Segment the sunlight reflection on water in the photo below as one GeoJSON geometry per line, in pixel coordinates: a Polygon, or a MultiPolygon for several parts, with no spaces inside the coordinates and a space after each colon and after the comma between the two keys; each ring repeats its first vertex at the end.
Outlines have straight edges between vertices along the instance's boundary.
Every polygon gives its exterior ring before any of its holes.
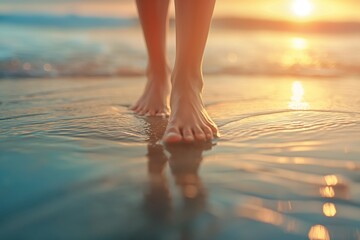
{"type": "Polygon", "coordinates": [[[292,84],[292,93],[291,100],[288,105],[290,109],[297,110],[305,110],[309,108],[309,103],[304,101],[304,97],[305,91],[303,86],[301,82],[299,81],[294,81],[292,84]]]}
{"type": "Polygon", "coordinates": [[[323,212],[325,216],[330,217],[334,217],[336,214],[336,209],[335,204],[331,203],[324,203],[323,208],[323,212]]]}
{"type": "Polygon", "coordinates": [[[303,50],[308,48],[309,47],[308,45],[308,41],[304,38],[299,37],[295,37],[291,39],[292,46],[294,49],[303,50]]]}
{"type": "Polygon", "coordinates": [[[322,225],[313,225],[310,230],[308,235],[310,240],[330,240],[330,236],[328,231],[326,227],[322,225]]]}

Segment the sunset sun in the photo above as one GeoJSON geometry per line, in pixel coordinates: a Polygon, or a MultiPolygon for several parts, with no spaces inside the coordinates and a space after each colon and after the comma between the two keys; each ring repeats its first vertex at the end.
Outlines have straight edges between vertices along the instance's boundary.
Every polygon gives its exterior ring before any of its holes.
{"type": "Polygon", "coordinates": [[[292,5],[292,10],[295,15],[303,17],[306,16],[310,15],[313,10],[313,4],[308,0],[294,0],[293,4],[292,5]]]}

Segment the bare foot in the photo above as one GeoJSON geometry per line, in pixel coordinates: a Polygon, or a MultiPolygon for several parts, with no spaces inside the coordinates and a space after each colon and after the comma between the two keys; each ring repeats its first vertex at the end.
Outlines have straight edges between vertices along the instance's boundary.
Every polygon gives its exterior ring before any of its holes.
{"type": "Polygon", "coordinates": [[[215,137],[219,136],[218,129],[215,123],[211,120],[204,107],[201,92],[202,86],[198,88],[191,85],[185,86],[187,85],[181,83],[182,87],[174,86],[171,95],[171,113],[166,131],[162,140],[166,143],[191,142],[200,141],[200,142],[209,141],[215,137]]]}
{"type": "Polygon", "coordinates": [[[169,103],[170,89],[170,68],[160,72],[155,73],[154,71],[149,70],[147,73],[147,83],[144,90],[142,95],[139,99],[134,105],[129,108],[139,115],[154,116],[162,116],[164,117],[169,115],[170,111],[169,103]]]}

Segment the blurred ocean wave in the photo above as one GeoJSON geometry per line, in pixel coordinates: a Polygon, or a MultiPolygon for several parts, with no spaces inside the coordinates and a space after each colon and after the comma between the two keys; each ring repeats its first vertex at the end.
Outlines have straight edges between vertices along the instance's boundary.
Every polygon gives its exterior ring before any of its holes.
{"type": "MultiPolygon", "coordinates": [[[[96,16],[67,14],[33,13],[0,13],[0,78],[14,78],[81,77],[102,76],[106,77],[139,75],[143,74],[146,64],[146,52],[140,27],[136,18],[96,16]]],[[[336,22],[294,23],[282,21],[223,17],[214,19],[212,31],[207,47],[204,68],[206,74],[257,75],[276,75],[332,77],[360,75],[360,23],[354,22],[336,22]]],[[[169,39],[169,51],[170,59],[174,59],[175,49],[174,29],[171,28],[169,39]]]]}
{"type": "MultiPolygon", "coordinates": [[[[233,16],[221,16],[213,18],[213,27],[232,30],[255,30],[284,31],[312,33],[338,34],[343,33],[356,34],[360,34],[360,22],[356,21],[321,21],[295,22],[288,20],[284,20],[260,18],[233,16]]],[[[84,15],[72,13],[62,14],[57,14],[50,12],[46,13],[40,12],[9,12],[1,13],[0,11],[0,24],[23,26],[45,27],[66,28],[97,28],[101,27],[106,28],[115,28],[132,26],[138,24],[137,17],[123,17],[88,15],[84,15]]],[[[173,17],[170,21],[174,23],[173,17]]]]}
{"type": "Polygon", "coordinates": [[[39,13],[0,13],[0,24],[3,25],[28,26],[39,27],[45,27],[68,28],[102,28],[100,27],[109,28],[115,27],[117,28],[121,27],[134,25],[136,22],[136,20],[128,18],[107,17],[95,16],[84,16],[71,14],[63,15],[59,15],[39,13]]]}

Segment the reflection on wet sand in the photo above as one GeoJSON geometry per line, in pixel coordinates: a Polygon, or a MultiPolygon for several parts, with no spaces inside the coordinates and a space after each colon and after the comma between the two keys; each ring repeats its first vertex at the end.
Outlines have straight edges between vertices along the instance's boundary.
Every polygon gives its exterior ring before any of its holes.
{"type": "Polygon", "coordinates": [[[148,124],[147,133],[149,137],[147,147],[148,151],[147,155],[148,161],[149,187],[148,191],[145,195],[144,200],[144,205],[146,213],[154,220],[160,221],[164,221],[168,220],[171,207],[171,200],[169,190],[167,184],[166,178],[164,174],[164,169],[168,160],[167,156],[166,156],[162,145],[158,144],[157,142],[161,137],[165,129],[166,124],[165,119],[161,118],[157,119],[153,118],[147,118],[148,124]]]}
{"type": "Polygon", "coordinates": [[[326,187],[322,187],[321,186],[320,191],[321,196],[328,198],[332,198],[336,195],[335,194],[333,187],[329,186],[324,186],[326,187]]]}
{"type": "Polygon", "coordinates": [[[334,203],[324,203],[323,208],[323,212],[325,216],[330,217],[334,217],[336,214],[336,208],[334,203]]]}
{"type": "Polygon", "coordinates": [[[349,197],[349,187],[347,182],[343,179],[335,175],[328,175],[324,176],[324,185],[320,187],[319,191],[321,196],[325,198],[334,198],[334,197],[342,199],[348,199],[349,197]]]}
{"type": "Polygon", "coordinates": [[[166,125],[166,119],[156,118],[146,118],[148,125],[147,132],[149,137],[148,140],[148,167],[149,185],[144,197],[144,209],[147,216],[150,220],[165,224],[174,221],[178,221],[182,224],[181,231],[181,239],[189,239],[193,234],[191,230],[193,222],[198,214],[205,210],[206,207],[207,195],[198,172],[202,159],[202,152],[211,149],[212,143],[198,145],[180,144],[163,146],[159,142],[164,132],[166,125]],[[177,188],[181,194],[182,204],[180,219],[175,214],[174,204],[169,187],[170,180],[163,171],[168,163],[177,188]]]}
{"type": "MultiPolygon", "coordinates": [[[[149,180],[147,189],[144,195],[143,206],[146,217],[159,228],[173,226],[177,226],[178,233],[182,239],[192,239],[199,234],[198,230],[194,227],[201,214],[209,211],[207,204],[207,192],[198,173],[202,159],[202,152],[212,148],[211,143],[204,145],[173,145],[163,146],[159,142],[164,132],[166,126],[167,120],[159,118],[146,118],[148,139],[147,168],[149,180]],[[167,164],[170,168],[171,175],[180,194],[180,209],[178,209],[178,195],[174,196],[174,192],[170,188],[172,180],[165,172],[167,164]]],[[[291,201],[272,201],[251,197],[247,200],[234,208],[235,218],[252,220],[274,226],[284,231],[296,235],[307,234],[310,240],[314,239],[329,240],[330,236],[328,229],[322,225],[311,225],[299,219],[288,214],[299,209],[310,207],[299,202],[294,202],[294,210],[291,201]]],[[[333,188],[344,185],[347,186],[345,182],[335,175],[326,175],[322,179],[317,178],[315,182],[319,184],[323,184],[320,189],[321,196],[328,198],[334,197],[334,192],[333,188]]],[[[322,213],[327,217],[335,217],[337,209],[334,203],[330,202],[326,202],[322,205],[322,213]]],[[[200,235],[205,236],[215,234],[219,226],[217,220],[215,220],[204,228],[200,235]]],[[[207,239],[205,238],[199,238],[195,237],[195,239],[207,239]]],[[[340,196],[345,197],[345,192],[340,196]]],[[[316,205],[313,209],[317,210],[316,205]]]]}
{"type": "MultiPolygon", "coordinates": [[[[212,148],[211,144],[206,146],[180,145],[164,146],[158,143],[166,127],[166,119],[154,118],[146,118],[147,125],[148,145],[148,168],[149,184],[143,200],[144,212],[149,220],[160,226],[177,226],[176,228],[183,239],[192,239],[192,236],[200,234],[195,226],[199,218],[205,212],[209,212],[212,206],[208,206],[207,192],[198,173],[202,158],[203,151],[212,148]],[[178,195],[170,188],[173,179],[180,194],[180,210],[178,195]],[[171,177],[164,173],[168,163],[170,169],[171,177]]],[[[298,182],[304,182],[314,185],[320,191],[316,194],[327,201],[320,203],[307,203],[292,201],[273,201],[252,197],[236,206],[233,212],[235,218],[250,220],[273,226],[285,232],[296,235],[308,235],[308,239],[322,239],[327,240],[331,238],[327,225],[323,226],[321,221],[315,225],[291,215],[303,211],[311,211],[316,212],[328,218],[338,217],[338,210],[342,208],[336,205],[336,200],[331,198],[338,198],[347,199],[349,195],[349,187],[346,179],[339,175],[332,174],[321,176],[290,171],[279,168],[273,174],[298,182]]],[[[291,100],[295,103],[301,103],[304,91],[300,82],[293,82],[294,95],[291,100]]],[[[216,220],[205,228],[202,234],[207,235],[215,232],[220,222],[216,220]]],[[[294,164],[305,164],[308,159],[304,158],[295,158],[294,164]]],[[[222,161],[222,165],[230,164],[230,160],[222,161]]],[[[246,164],[241,160],[241,167],[246,169],[246,164]]],[[[271,171],[262,175],[271,175],[271,171]]],[[[233,163],[240,164],[237,160],[233,163]]]]}
{"type": "Polygon", "coordinates": [[[329,232],[328,231],[326,227],[322,225],[313,225],[310,230],[308,235],[310,240],[330,240],[329,232]]]}

